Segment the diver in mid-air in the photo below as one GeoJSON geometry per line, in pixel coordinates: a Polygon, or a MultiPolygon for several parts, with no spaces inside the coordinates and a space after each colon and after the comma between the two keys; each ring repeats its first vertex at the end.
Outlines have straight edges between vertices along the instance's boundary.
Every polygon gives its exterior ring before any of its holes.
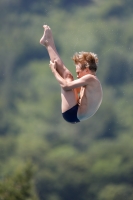
{"type": "Polygon", "coordinates": [[[44,45],[46,48],[49,54],[50,58],[50,63],[49,65],[55,77],[59,83],[61,87],[62,111],[63,118],[68,122],[71,123],[77,123],[79,122],[87,119],[94,115],[98,109],[102,101],[103,91],[102,93],[102,88],[100,82],[96,76],[97,67],[98,61],[97,55],[91,52],[82,52],[76,53],[73,57],[73,59],[75,63],[77,76],[78,80],[74,80],[72,75],[70,71],[66,68],[59,55],[57,51],[55,46],[53,37],[52,32],[49,26],[45,25],[43,26],[44,30],[44,34],[40,40],[40,44],[44,45]]]}

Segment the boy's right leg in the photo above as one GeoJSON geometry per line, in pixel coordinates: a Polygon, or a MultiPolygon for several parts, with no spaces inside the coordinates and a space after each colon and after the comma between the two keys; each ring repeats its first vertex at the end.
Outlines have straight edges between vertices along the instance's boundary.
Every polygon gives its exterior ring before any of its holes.
{"type": "Polygon", "coordinates": [[[46,48],[50,57],[50,58],[53,63],[55,59],[57,63],[57,70],[60,75],[65,79],[70,78],[68,77],[73,77],[71,73],[65,66],[58,53],[56,49],[53,37],[52,32],[49,26],[46,25],[42,26],[44,27],[44,33],[41,39],[40,40],[40,44],[44,45],[46,48]]]}
{"type": "MultiPolygon", "coordinates": [[[[53,63],[55,59],[57,63],[57,67],[56,68],[58,72],[63,78],[69,82],[69,81],[73,81],[73,77],[70,71],[66,68],[61,59],[57,51],[55,46],[54,41],[52,34],[52,32],[49,26],[45,25],[44,26],[44,33],[40,41],[41,44],[45,46],[49,54],[51,60],[53,63]]],[[[76,90],[65,91],[62,89],[61,89],[62,109],[62,113],[68,110],[77,104],[78,100],[78,96],[76,90]]]]}

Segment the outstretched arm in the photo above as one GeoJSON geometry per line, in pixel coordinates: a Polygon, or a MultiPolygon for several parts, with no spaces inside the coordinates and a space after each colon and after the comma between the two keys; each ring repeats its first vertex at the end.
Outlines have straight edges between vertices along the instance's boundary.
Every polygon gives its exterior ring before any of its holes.
{"type": "Polygon", "coordinates": [[[88,75],[86,75],[81,78],[80,79],[69,82],[68,82],[60,76],[56,69],[56,61],[54,61],[54,63],[50,61],[49,67],[50,65],[51,70],[53,73],[55,77],[59,83],[62,88],[67,91],[68,90],[70,90],[81,87],[82,86],[88,85],[89,80],[90,82],[91,77],[88,75]]]}

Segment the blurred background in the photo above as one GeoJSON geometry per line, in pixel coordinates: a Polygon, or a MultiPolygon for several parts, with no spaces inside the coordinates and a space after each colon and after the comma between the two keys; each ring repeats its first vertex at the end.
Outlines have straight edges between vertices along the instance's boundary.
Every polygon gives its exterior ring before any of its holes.
{"type": "Polygon", "coordinates": [[[133,194],[133,88],[133,31],[132,27],[133,17],[133,1],[131,0],[64,0],[41,0],[37,1],[33,0],[0,0],[0,39],[1,43],[0,48],[0,200],[120,200],[133,200],[133,194]],[[45,48],[38,43],[43,33],[43,24],[48,24],[52,29],[58,51],[63,61],[76,78],[74,63],[71,58],[75,52],[84,51],[90,51],[98,54],[99,60],[99,65],[97,75],[101,82],[103,87],[104,98],[101,106],[97,113],[90,119],[75,125],[69,124],[63,120],[60,107],[60,88],[49,68],[49,57],[45,48]]]}

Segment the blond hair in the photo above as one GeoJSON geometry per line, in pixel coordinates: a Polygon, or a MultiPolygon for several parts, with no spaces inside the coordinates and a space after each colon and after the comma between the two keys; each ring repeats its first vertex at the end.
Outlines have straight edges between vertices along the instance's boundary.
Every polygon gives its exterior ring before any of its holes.
{"type": "Polygon", "coordinates": [[[77,53],[76,52],[72,58],[75,63],[76,64],[80,63],[81,65],[81,69],[85,69],[87,66],[90,70],[95,71],[97,70],[98,59],[97,55],[91,52],[82,52],[84,51],[77,53]]]}

